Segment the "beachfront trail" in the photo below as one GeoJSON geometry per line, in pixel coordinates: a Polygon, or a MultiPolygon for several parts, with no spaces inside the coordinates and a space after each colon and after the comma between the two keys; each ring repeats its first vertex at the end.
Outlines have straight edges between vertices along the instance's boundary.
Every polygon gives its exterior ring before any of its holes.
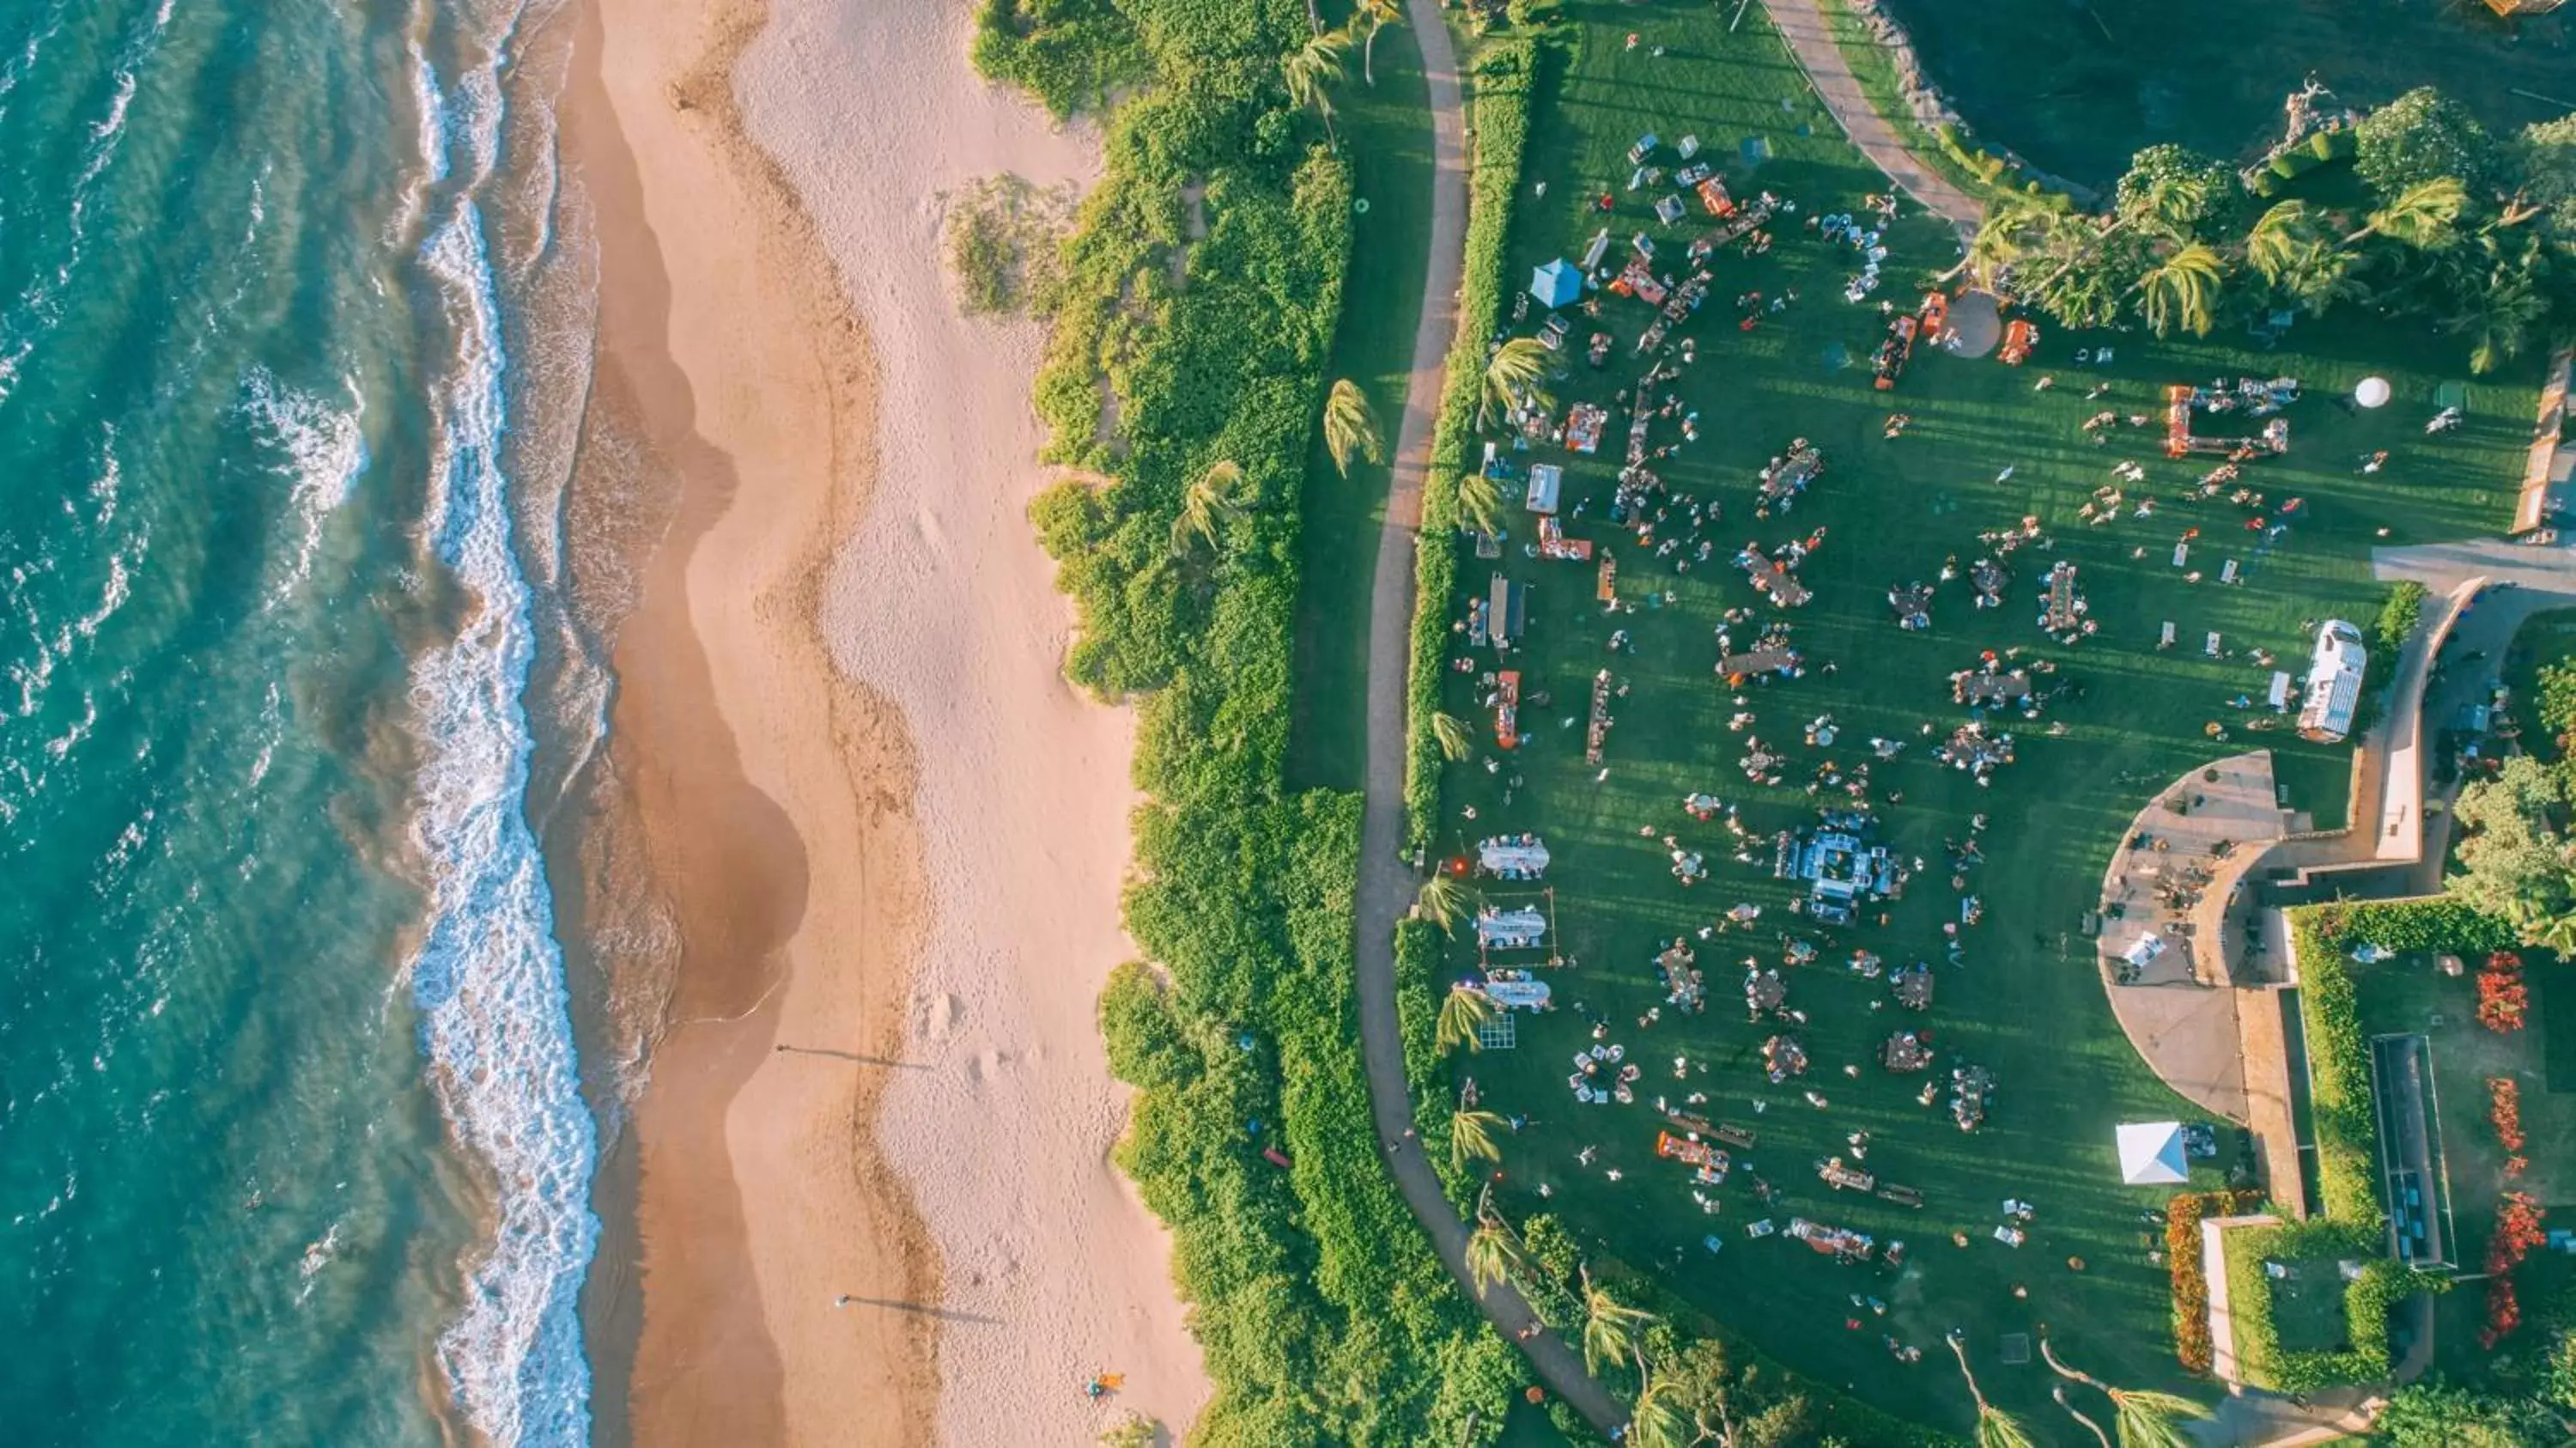
{"type": "Polygon", "coordinates": [[[1541,1324],[1517,1291],[1504,1283],[1479,1296],[1464,1266],[1467,1227],[1445,1196],[1420,1142],[1408,1136],[1412,1120],[1397,1013],[1393,934],[1415,891],[1414,874],[1403,861],[1406,692],[1416,532],[1445,373],[1444,362],[1455,333],[1467,207],[1463,117],[1455,54],[1437,0],[1408,0],[1408,20],[1421,44],[1434,132],[1434,199],[1423,298],[1405,404],[1394,440],[1394,463],[1371,590],[1366,708],[1367,753],[1361,863],[1356,912],[1356,971],[1363,1050],[1375,1123],[1395,1181],[1447,1268],[1495,1326],[1525,1351],[1542,1381],[1605,1433],[1628,1421],[1626,1408],[1587,1372],[1577,1351],[1541,1324]]]}

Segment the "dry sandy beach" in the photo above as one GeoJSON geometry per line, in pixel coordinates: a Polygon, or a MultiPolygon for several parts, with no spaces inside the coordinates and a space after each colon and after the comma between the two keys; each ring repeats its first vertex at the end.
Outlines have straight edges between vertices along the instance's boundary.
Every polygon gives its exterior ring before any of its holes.
{"type": "Polygon", "coordinates": [[[960,320],[937,265],[938,194],[1005,168],[1045,185],[1095,174],[1095,145],[975,79],[966,63],[969,6],[837,0],[592,0],[566,102],[567,163],[596,211],[602,273],[597,386],[585,424],[585,468],[630,470],[677,493],[673,525],[644,568],[641,602],[619,639],[612,761],[679,948],[679,976],[631,1135],[634,1222],[630,1383],[603,1361],[601,1424],[646,1443],[1080,1443],[1113,1415],[1081,1392],[1092,1372],[1126,1373],[1124,1404],[1184,1426],[1209,1392],[1169,1283],[1169,1243],[1107,1159],[1126,1111],[1092,1023],[1101,978],[1126,952],[1116,900],[1128,853],[1130,718],[1076,696],[1059,676],[1069,617],[1023,514],[1043,479],[1028,396],[1036,329],[960,320]]]}

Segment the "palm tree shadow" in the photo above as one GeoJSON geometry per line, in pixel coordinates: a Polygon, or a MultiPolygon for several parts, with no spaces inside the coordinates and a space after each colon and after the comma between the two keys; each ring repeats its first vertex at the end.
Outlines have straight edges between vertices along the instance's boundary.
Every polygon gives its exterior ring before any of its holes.
{"type": "Polygon", "coordinates": [[[836,1306],[843,1307],[865,1306],[929,1317],[948,1322],[995,1326],[1007,1325],[1004,1320],[990,1316],[893,1299],[848,1295],[836,1299],[836,1306]]]}

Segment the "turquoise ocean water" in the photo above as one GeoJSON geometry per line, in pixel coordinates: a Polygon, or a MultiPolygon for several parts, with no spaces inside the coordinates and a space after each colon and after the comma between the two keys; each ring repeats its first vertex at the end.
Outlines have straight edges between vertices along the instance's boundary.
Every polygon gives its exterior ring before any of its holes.
{"type": "Polygon", "coordinates": [[[558,512],[588,350],[584,247],[567,239],[546,100],[562,77],[559,16],[499,0],[0,0],[0,1346],[0,1439],[16,1444],[435,1444],[468,1427],[503,1443],[579,1442],[591,1421],[577,1297],[599,1230],[589,1205],[597,1132],[580,1093],[557,928],[530,818],[541,822],[598,734],[600,676],[567,606],[558,512]]]}

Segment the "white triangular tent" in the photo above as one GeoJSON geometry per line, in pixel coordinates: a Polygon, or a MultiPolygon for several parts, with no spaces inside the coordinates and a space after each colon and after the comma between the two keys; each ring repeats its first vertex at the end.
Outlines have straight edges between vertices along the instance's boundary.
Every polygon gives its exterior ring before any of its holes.
{"type": "Polygon", "coordinates": [[[2117,1142],[2123,1181],[2133,1185],[2185,1183],[2188,1175],[2187,1155],[2180,1122],[2126,1123],[2117,1126],[2117,1142]]]}

